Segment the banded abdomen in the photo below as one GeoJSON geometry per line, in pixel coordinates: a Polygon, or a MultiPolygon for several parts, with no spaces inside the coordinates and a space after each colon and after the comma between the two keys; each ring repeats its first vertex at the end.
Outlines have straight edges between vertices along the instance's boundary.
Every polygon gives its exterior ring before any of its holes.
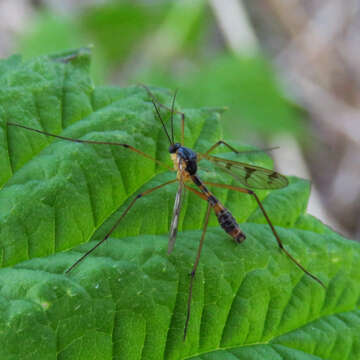
{"type": "Polygon", "coordinates": [[[213,195],[196,175],[192,175],[191,178],[195,184],[198,186],[201,191],[207,198],[207,200],[213,209],[217,217],[218,221],[220,225],[224,230],[227,233],[238,243],[240,243],[246,239],[245,235],[240,228],[236,220],[228,209],[225,208],[217,198],[213,195]]]}
{"type": "Polygon", "coordinates": [[[222,209],[217,211],[217,207],[213,207],[215,211],[215,213],[221,226],[237,243],[240,243],[246,239],[245,235],[241,230],[235,219],[229,210],[225,208],[225,207],[221,205],[222,209]]]}

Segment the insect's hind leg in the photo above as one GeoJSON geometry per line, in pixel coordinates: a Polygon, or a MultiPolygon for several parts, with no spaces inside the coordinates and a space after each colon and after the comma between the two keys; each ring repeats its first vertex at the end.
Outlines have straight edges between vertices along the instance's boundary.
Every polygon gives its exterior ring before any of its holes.
{"type": "Polygon", "coordinates": [[[271,221],[260,200],[255,192],[249,189],[244,188],[230,185],[213,183],[209,182],[205,182],[205,184],[216,187],[232,190],[250,195],[254,197],[262,213],[271,229],[272,232],[277,242],[279,247],[286,255],[289,259],[293,262],[307,275],[319,283],[322,287],[326,288],[323,282],[318,278],[307,270],[288,252],[284,246],[271,221]]]}
{"type": "Polygon", "coordinates": [[[129,205],[124,211],[116,222],[112,227],[107,233],[104,238],[100,241],[83,255],[64,272],[68,273],[80,263],[97,248],[107,240],[116,228],[117,228],[121,221],[126,215],[133,206],[137,200],[165,186],[173,183],[177,181],[177,179],[174,179],[147,190],[137,195],[132,201],[129,205]]]}

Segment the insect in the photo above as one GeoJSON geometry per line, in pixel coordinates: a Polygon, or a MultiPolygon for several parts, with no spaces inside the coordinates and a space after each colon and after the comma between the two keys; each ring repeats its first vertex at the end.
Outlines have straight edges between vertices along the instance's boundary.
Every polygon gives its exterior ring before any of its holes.
{"type": "MultiPolygon", "coordinates": [[[[199,263],[211,210],[213,210],[222,229],[238,244],[242,243],[246,237],[233,215],[214,195],[207,187],[207,185],[214,187],[223,188],[250,195],[255,199],[272,232],[280,248],[292,262],[296,264],[304,273],[326,288],[322,281],[303,267],[285,248],[261,202],[256,194],[252,189],[277,189],[289,185],[286,177],[275,171],[241,162],[227,160],[209,154],[220,145],[225,146],[233,152],[238,153],[231,145],[221,140],[217,142],[204,153],[197,153],[193,150],[184,146],[185,114],[175,110],[176,91],[172,99],[171,109],[159,103],[148,87],[144,86],[153,104],[155,113],[161,124],[169,143],[168,151],[173,162],[173,168],[169,169],[176,171],[176,178],[138,194],[134,198],[102,240],[84,254],[64,272],[68,273],[73,269],[98,247],[107,240],[133,206],[137,200],[173,183],[178,182],[178,188],[175,199],[168,241],[168,255],[173,251],[177,235],[182,199],[185,189],[206,201],[208,205],[203,228],[195,259],[190,276],[188,293],[186,317],[184,327],[183,339],[185,340],[190,319],[193,286],[196,273],[199,263]],[[203,182],[197,174],[198,162],[203,159],[213,162],[215,167],[231,176],[245,187],[207,182],[203,182]],[[181,142],[175,142],[174,129],[174,113],[181,115],[181,142]],[[169,132],[160,112],[160,106],[170,111],[170,130],[169,132]],[[195,185],[195,187],[188,186],[190,184],[195,185]]],[[[170,167],[129,144],[76,139],[53,134],[16,123],[8,122],[8,126],[13,126],[44,135],[68,141],[87,144],[120,146],[158,163],[163,166],[170,167]]]]}

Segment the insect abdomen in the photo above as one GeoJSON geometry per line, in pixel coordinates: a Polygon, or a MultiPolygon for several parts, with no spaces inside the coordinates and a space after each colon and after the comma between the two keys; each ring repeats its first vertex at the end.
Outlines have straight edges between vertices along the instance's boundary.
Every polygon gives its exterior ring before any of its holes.
{"type": "Polygon", "coordinates": [[[238,243],[243,242],[246,238],[245,234],[241,230],[235,219],[232,215],[230,211],[223,206],[217,199],[207,188],[202,182],[196,175],[192,175],[191,177],[193,181],[200,189],[202,193],[206,196],[209,203],[213,208],[218,219],[219,223],[226,233],[227,233],[238,243]]]}
{"type": "Polygon", "coordinates": [[[220,226],[238,243],[239,243],[243,242],[246,238],[245,234],[242,232],[234,217],[232,215],[230,211],[225,208],[223,208],[223,209],[217,212],[216,213],[220,226]]]}

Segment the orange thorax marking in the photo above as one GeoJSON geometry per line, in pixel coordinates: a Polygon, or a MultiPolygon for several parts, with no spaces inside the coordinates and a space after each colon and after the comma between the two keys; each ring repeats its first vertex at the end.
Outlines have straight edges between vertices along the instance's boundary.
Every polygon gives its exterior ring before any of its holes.
{"type": "MultiPolygon", "coordinates": [[[[176,154],[170,154],[172,161],[173,161],[174,169],[177,173],[177,180],[180,180],[181,172],[180,168],[179,167],[178,158],[176,154]]],[[[185,182],[191,180],[191,175],[185,170],[183,170],[182,174],[183,180],[185,182]]],[[[184,169],[186,169],[186,162],[182,159],[180,159],[182,167],[184,169]]]]}

